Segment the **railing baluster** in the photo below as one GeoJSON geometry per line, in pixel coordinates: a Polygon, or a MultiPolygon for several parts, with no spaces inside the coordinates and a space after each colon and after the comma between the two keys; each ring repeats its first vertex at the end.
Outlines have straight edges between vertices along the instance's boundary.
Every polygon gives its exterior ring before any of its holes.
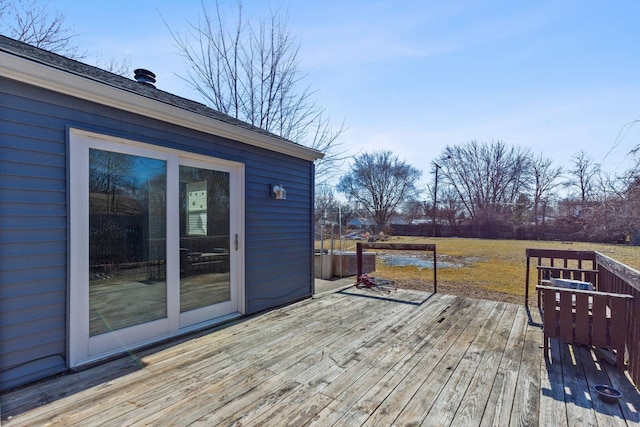
{"type": "MultiPolygon", "coordinates": [[[[597,291],[610,293],[631,295],[634,299],[627,303],[627,312],[628,326],[624,334],[624,338],[628,354],[628,367],[629,373],[636,385],[640,384],[640,272],[608,257],[596,251],[576,251],[566,250],[536,249],[528,248],[526,252],[528,268],[531,259],[537,260],[537,275],[538,281],[536,285],[540,285],[550,277],[570,278],[585,281],[592,283],[597,291]]],[[[601,335],[603,331],[603,325],[594,324],[593,335],[601,335]]],[[[526,277],[525,304],[528,305],[529,285],[529,276],[526,277]]],[[[593,308],[594,312],[603,310],[598,302],[593,308]]],[[[621,310],[620,306],[617,302],[616,311],[621,310]]],[[[540,306],[540,294],[538,300],[540,306]]],[[[580,330],[581,336],[584,331],[580,330]]]]}

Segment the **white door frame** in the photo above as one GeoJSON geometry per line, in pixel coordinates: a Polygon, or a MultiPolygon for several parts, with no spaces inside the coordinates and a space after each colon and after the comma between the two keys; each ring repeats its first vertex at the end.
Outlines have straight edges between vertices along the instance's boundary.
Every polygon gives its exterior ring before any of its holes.
{"type": "Polygon", "coordinates": [[[144,345],[218,322],[245,313],[244,240],[244,164],[156,146],[74,128],[69,131],[69,245],[68,340],[68,366],[73,367],[91,362],[144,345]],[[167,228],[166,232],[167,276],[167,318],[125,328],[112,332],[90,337],[89,332],[89,247],[89,148],[113,151],[167,161],[167,228]],[[231,232],[234,240],[237,233],[238,251],[232,244],[230,260],[232,283],[232,303],[227,305],[223,311],[205,308],[180,316],[180,304],[179,205],[179,175],[178,169],[180,164],[202,166],[206,168],[230,172],[231,212],[231,232]]]}
{"type": "Polygon", "coordinates": [[[205,160],[200,156],[195,156],[181,155],[179,163],[181,165],[205,169],[209,169],[229,173],[230,215],[230,240],[229,245],[230,251],[230,272],[237,272],[230,275],[230,292],[231,300],[210,306],[203,307],[186,312],[180,313],[179,328],[185,328],[209,319],[218,318],[227,314],[239,311],[240,298],[238,274],[239,269],[238,266],[240,249],[235,248],[235,237],[243,235],[239,230],[240,224],[242,223],[237,199],[244,199],[239,195],[244,194],[239,191],[240,180],[238,166],[213,162],[209,159],[205,160]]]}

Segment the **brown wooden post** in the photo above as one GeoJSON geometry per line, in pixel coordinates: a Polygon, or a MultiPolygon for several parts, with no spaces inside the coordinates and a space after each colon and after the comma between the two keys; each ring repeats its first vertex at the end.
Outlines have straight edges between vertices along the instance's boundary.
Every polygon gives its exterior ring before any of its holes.
{"type": "Polygon", "coordinates": [[[362,274],[363,268],[363,263],[362,254],[363,250],[362,247],[362,243],[357,243],[357,273],[356,284],[360,284],[360,278],[362,274]]]}
{"type": "Polygon", "coordinates": [[[573,338],[574,329],[572,319],[572,292],[559,292],[560,296],[559,307],[560,307],[559,316],[560,327],[559,328],[559,337],[566,342],[574,342],[574,336],[573,338]]]}
{"type": "Polygon", "coordinates": [[[434,244],[433,249],[433,263],[434,283],[434,293],[437,293],[437,268],[436,264],[437,260],[436,253],[436,248],[434,244]]]}
{"type": "Polygon", "coordinates": [[[529,306],[528,305],[529,297],[529,286],[530,266],[530,262],[529,251],[527,248],[526,253],[526,269],[525,290],[525,307],[529,306]]]}
{"type": "Polygon", "coordinates": [[[606,313],[608,296],[604,295],[593,296],[592,317],[592,340],[591,344],[596,346],[605,347],[610,344],[607,341],[607,320],[606,313]]]}
{"type": "Polygon", "coordinates": [[[625,368],[624,362],[625,358],[625,336],[627,331],[628,319],[628,310],[632,299],[612,298],[610,307],[611,311],[611,341],[610,345],[617,350],[616,364],[620,372],[624,372],[625,368]]]}
{"type": "Polygon", "coordinates": [[[554,338],[558,336],[557,326],[558,324],[558,313],[556,309],[556,293],[552,290],[546,289],[542,291],[543,306],[543,320],[544,346],[545,356],[548,356],[549,348],[549,338],[554,338]]]}
{"type": "Polygon", "coordinates": [[[586,345],[590,343],[589,330],[589,296],[585,293],[576,293],[575,298],[576,298],[575,317],[575,342],[579,344],[584,344],[586,345]]]}

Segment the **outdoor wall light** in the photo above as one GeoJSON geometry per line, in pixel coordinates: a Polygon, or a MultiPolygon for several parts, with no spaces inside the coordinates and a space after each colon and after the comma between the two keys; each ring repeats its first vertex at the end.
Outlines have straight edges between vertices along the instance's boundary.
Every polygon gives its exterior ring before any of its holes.
{"type": "Polygon", "coordinates": [[[286,198],[286,191],[282,185],[278,185],[272,185],[272,191],[274,194],[276,199],[279,200],[285,200],[286,198]]]}

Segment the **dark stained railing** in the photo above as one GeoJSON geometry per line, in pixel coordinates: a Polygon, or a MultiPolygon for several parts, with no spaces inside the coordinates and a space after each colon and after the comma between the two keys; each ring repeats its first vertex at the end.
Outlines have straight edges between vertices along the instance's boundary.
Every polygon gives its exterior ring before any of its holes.
{"type": "Polygon", "coordinates": [[[599,271],[599,290],[606,292],[633,295],[632,307],[626,333],[627,348],[629,359],[629,373],[636,386],[640,388],[640,272],[598,252],[595,252],[598,272],[599,271]]]}
{"type": "Polygon", "coordinates": [[[625,351],[629,321],[630,305],[633,299],[632,295],[595,291],[571,289],[552,286],[536,286],[543,296],[542,303],[545,356],[549,349],[549,338],[560,338],[566,343],[588,345],[612,350],[616,360],[616,365],[621,372],[625,370],[625,351]]]}
{"type": "MultiPolygon", "coordinates": [[[[595,291],[616,294],[630,295],[633,299],[627,317],[625,337],[626,348],[628,355],[628,371],[636,386],[640,386],[640,272],[600,253],[595,251],[584,251],[537,249],[528,248],[526,254],[525,305],[529,305],[530,286],[548,285],[551,277],[580,280],[593,283],[595,291]],[[537,278],[536,283],[531,283],[533,276],[537,278]]],[[[538,307],[541,307],[540,293],[538,293],[538,307]]]]}
{"type": "MultiPolygon", "coordinates": [[[[525,306],[529,306],[529,293],[531,285],[530,280],[534,267],[536,271],[537,282],[533,284],[533,288],[538,285],[545,285],[544,281],[554,277],[579,280],[590,282],[594,285],[595,289],[598,290],[598,279],[596,269],[595,251],[579,251],[547,249],[537,249],[527,248],[526,253],[525,306]],[[535,260],[535,265],[531,265],[531,260],[535,260]]],[[[540,295],[538,294],[537,302],[540,307],[540,295]]]]}

